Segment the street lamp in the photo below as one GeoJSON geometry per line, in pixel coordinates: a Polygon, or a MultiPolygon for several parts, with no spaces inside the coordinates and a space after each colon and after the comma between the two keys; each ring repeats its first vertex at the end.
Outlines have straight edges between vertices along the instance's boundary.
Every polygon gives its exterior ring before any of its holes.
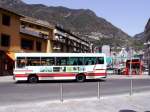
{"type": "Polygon", "coordinates": [[[147,42],[148,48],[148,60],[147,58],[148,62],[148,67],[149,73],[148,73],[150,76],[150,41],[147,42]]]}
{"type": "Polygon", "coordinates": [[[132,74],[132,57],[133,53],[132,55],[133,51],[131,47],[130,50],[130,71],[129,69],[130,73],[130,77],[132,74]]]}
{"type": "Polygon", "coordinates": [[[150,41],[149,41],[146,43],[143,44],[146,46],[146,58],[148,66],[148,72],[149,70],[148,75],[150,75],[150,41]]]}

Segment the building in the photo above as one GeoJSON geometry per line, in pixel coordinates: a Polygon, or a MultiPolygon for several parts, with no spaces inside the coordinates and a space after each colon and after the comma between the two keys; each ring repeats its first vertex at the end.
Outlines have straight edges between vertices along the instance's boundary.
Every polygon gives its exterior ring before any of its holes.
{"type": "Polygon", "coordinates": [[[21,51],[20,50],[20,41],[18,41],[20,37],[19,28],[20,30],[20,19],[22,16],[11,11],[1,8],[0,9],[0,75],[3,74],[7,74],[8,71],[12,71],[13,69],[14,62],[12,57],[12,53],[15,52],[21,51]]]}
{"type": "Polygon", "coordinates": [[[90,43],[80,38],[69,31],[66,30],[60,27],[56,26],[54,32],[54,36],[52,44],[53,48],[53,52],[62,52],[77,53],[84,53],[92,51],[90,49],[90,43]]]}
{"type": "Polygon", "coordinates": [[[65,30],[62,28],[57,26],[55,27],[48,23],[48,22],[29,17],[26,17],[4,8],[0,8],[0,75],[5,75],[14,73],[13,72],[14,63],[15,57],[15,53],[22,52],[68,52],[72,53],[74,52],[79,53],[86,52],[91,52],[90,43],[80,38],[69,31],[65,30]]]}
{"type": "Polygon", "coordinates": [[[21,52],[52,52],[52,41],[51,41],[53,38],[53,31],[54,27],[49,24],[48,22],[44,21],[29,17],[25,17],[20,19],[21,23],[20,28],[20,36],[21,44],[20,42],[21,48],[21,52]]]}
{"type": "Polygon", "coordinates": [[[48,23],[44,21],[43,21],[28,17],[25,17],[9,10],[2,8],[0,8],[0,75],[5,75],[14,73],[13,72],[14,62],[15,58],[14,54],[20,52],[52,52],[52,45],[51,41],[54,36],[53,35],[53,27],[48,23]]]}
{"type": "Polygon", "coordinates": [[[105,53],[107,57],[110,57],[111,52],[110,47],[109,45],[103,45],[102,48],[102,53],[105,53]]]}
{"type": "Polygon", "coordinates": [[[145,51],[144,56],[148,66],[149,72],[149,76],[150,74],[150,18],[145,28],[145,32],[144,30],[146,39],[145,47],[145,51]]]}

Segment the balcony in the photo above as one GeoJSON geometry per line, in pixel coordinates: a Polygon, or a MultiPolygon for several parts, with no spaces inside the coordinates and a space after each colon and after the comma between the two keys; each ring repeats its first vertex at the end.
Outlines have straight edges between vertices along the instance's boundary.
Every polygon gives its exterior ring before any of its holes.
{"type": "Polygon", "coordinates": [[[30,28],[24,27],[21,26],[20,28],[20,32],[24,34],[26,34],[36,37],[43,39],[48,39],[48,35],[40,32],[41,31],[35,31],[30,28]]]}
{"type": "Polygon", "coordinates": [[[62,36],[56,35],[55,36],[53,39],[55,41],[63,43],[66,43],[66,38],[62,36]]]}

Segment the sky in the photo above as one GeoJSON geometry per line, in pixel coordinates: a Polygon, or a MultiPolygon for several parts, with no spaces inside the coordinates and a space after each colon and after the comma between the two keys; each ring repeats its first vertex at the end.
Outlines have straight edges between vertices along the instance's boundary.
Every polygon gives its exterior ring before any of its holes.
{"type": "Polygon", "coordinates": [[[108,21],[110,22],[117,27],[121,29],[125,32],[132,36],[133,36],[136,34],[143,32],[146,24],[148,20],[150,17],[150,0],[22,0],[25,2],[29,4],[43,4],[49,6],[64,6],[73,9],[90,9],[95,12],[97,16],[104,18],[108,21]]]}

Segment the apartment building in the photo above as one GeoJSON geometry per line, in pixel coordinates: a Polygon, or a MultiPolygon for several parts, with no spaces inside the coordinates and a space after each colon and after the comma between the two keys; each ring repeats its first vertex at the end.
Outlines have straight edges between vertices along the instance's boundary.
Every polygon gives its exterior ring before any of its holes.
{"type": "Polygon", "coordinates": [[[15,57],[14,54],[20,52],[52,52],[51,41],[53,37],[53,27],[48,23],[44,21],[43,21],[28,17],[25,17],[9,10],[2,8],[0,8],[0,75],[4,75],[11,74],[13,70],[15,57]]]}
{"type": "Polygon", "coordinates": [[[15,57],[15,53],[22,52],[50,52],[56,52],[83,53],[90,52],[90,43],[80,38],[69,31],[57,26],[55,27],[48,23],[48,22],[29,17],[26,17],[9,10],[8,9],[0,8],[0,75],[3,75],[12,74],[13,70],[15,57]]]}
{"type": "Polygon", "coordinates": [[[20,19],[21,23],[20,28],[21,45],[20,43],[21,51],[24,52],[52,52],[52,44],[51,40],[53,39],[53,26],[51,26],[48,22],[44,21],[29,17],[25,17],[20,19]]]}
{"type": "Polygon", "coordinates": [[[144,56],[145,54],[145,59],[147,62],[149,70],[149,76],[150,74],[150,18],[149,21],[148,21],[146,26],[145,29],[145,35],[146,39],[145,48],[145,53],[144,56]]]}
{"type": "Polygon", "coordinates": [[[90,47],[90,43],[80,38],[69,31],[66,30],[58,26],[56,26],[54,30],[54,37],[52,41],[52,44],[53,52],[62,52],[77,53],[84,53],[91,52],[90,47]]]}
{"type": "Polygon", "coordinates": [[[11,11],[1,8],[0,9],[0,75],[7,71],[8,73],[8,71],[12,71],[14,63],[13,58],[13,52],[17,52],[20,51],[20,40],[19,42],[20,35],[19,31],[20,27],[20,19],[22,16],[11,11]]]}

